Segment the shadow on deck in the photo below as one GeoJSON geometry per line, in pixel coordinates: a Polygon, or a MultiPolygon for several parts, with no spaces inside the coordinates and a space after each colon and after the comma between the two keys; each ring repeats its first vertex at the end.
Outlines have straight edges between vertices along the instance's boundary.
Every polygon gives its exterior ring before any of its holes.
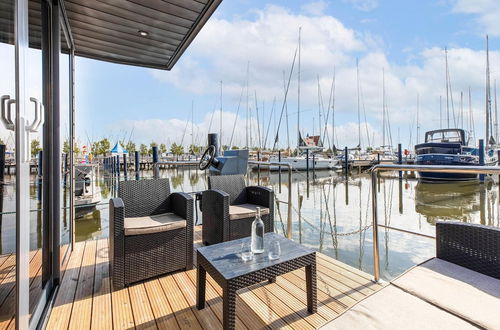
{"type": "MultiPolygon", "coordinates": [[[[65,268],[60,288],[47,325],[47,329],[63,329],[70,328],[87,329],[91,328],[114,329],[144,328],[151,329],[222,329],[222,288],[207,274],[206,309],[196,310],[196,270],[178,272],[139,283],[118,291],[111,291],[108,257],[108,243],[106,239],[75,243],[74,250],[65,268]]],[[[263,283],[238,291],[236,328],[240,329],[285,328],[312,329],[320,327],[337,316],[358,301],[382,288],[382,285],[372,283],[369,275],[322,254],[317,252],[318,310],[316,314],[308,314],[306,306],[305,275],[302,269],[278,277],[275,284],[263,283]]],[[[201,226],[195,228],[195,248],[201,244],[201,226]]]]}

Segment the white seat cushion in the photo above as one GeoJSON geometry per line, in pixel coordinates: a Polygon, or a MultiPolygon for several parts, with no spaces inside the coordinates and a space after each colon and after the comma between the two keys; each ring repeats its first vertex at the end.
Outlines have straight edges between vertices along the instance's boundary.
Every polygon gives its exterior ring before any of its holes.
{"type": "Polygon", "coordinates": [[[469,323],[430,304],[392,285],[389,285],[363,300],[320,329],[382,329],[386,330],[393,329],[419,329],[478,329],[469,323]]]}
{"type": "Polygon", "coordinates": [[[138,235],[155,233],[173,230],[187,227],[186,226],[186,220],[181,217],[176,215],[173,213],[167,213],[158,215],[141,217],[132,217],[124,219],[124,228],[126,236],[133,235],[138,235]]]}
{"type": "Polygon", "coordinates": [[[485,328],[500,329],[500,280],[494,278],[437,258],[434,258],[412,269],[397,279],[393,283],[404,290],[425,300],[449,312],[469,320],[485,328]]]}
{"type": "Polygon", "coordinates": [[[242,204],[238,205],[230,205],[229,208],[229,212],[230,220],[235,220],[247,218],[255,217],[257,209],[257,207],[260,207],[261,213],[261,215],[265,215],[269,214],[269,209],[267,208],[262,207],[258,205],[250,204],[242,204]]]}

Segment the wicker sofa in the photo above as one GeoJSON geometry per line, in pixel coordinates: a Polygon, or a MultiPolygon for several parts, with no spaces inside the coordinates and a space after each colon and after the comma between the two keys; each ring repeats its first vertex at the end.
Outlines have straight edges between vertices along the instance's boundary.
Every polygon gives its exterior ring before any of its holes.
{"type": "Polygon", "coordinates": [[[497,313],[500,309],[500,228],[454,222],[437,222],[436,227],[436,257],[414,267],[395,279],[387,286],[361,301],[322,328],[323,329],[371,328],[388,329],[429,329],[433,328],[446,329],[500,329],[500,318],[497,313]]]}
{"type": "Polygon", "coordinates": [[[203,221],[202,232],[202,240],[205,245],[209,245],[250,236],[251,232],[251,225],[255,217],[257,207],[261,207],[261,214],[265,227],[265,232],[274,232],[274,192],[269,188],[258,186],[246,186],[243,175],[220,175],[220,176],[208,176],[208,189],[202,193],[202,217],[203,221]]]}
{"type": "Polygon", "coordinates": [[[118,197],[110,199],[109,215],[110,226],[109,252],[113,289],[119,289],[132,283],[181,269],[191,269],[193,265],[193,199],[189,194],[179,192],[171,193],[168,179],[154,179],[150,180],[130,181],[119,182],[118,197]]]}

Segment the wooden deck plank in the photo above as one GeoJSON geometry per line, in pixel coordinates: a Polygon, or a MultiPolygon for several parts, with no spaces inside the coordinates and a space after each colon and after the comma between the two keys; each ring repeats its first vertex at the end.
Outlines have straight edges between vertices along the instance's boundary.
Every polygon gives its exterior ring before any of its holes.
{"type": "Polygon", "coordinates": [[[322,273],[323,275],[340,282],[344,285],[356,291],[365,296],[371,295],[374,291],[367,287],[343,275],[331,270],[323,265],[318,263],[317,271],[322,273]]]}
{"type": "MultiPolygon", "coordinates": [[[[241,293],[245,290],[239,290],[237,296],[236,300],[237,310],[237,314],[242,320],[245,325],[250,328],[261,328],[267,326],[267,322],[253,309],[250,306],[247,302],[242,299],[241,293]]],[[[209,284],[217,293],[221,299],[221,303],[223,293],[222,289],[215,281],[210,275],[207,275],[207,285],[209,284]]],[[[258,299],[254,295],[250,295],[246,298],[253,299],[258,299]]],[[[282,325],[285,325],[284,321],[282,325]]]]}
{"type": "MultiPolygon", "coordinates": [[[[66,269],[56,302],[48,323],[51,329],[66,329],[69,324],[79,325],[82,329],[90,327],[100,329],[130,329],[134,328],[161,329],[216,329],[222,327],[222,289],[211,277],[207,275],[206,294],[207,304],[204,310],[198,311],[195,306],[196,292],[196,270],[175,273],[146,281],[122,290],[112,291],[110,280],[108,252],[106,238],[91,242],[75,243],[75,250],[66,263],[66,269]],[[95,270],[90,275],[86,269],[91,269],[94,264],[95,270]],[[63,312],[70,310],[70,315],[66,317],[63,312]],[[89,287],[81,283],[93,282],[89,287]],[[91,287],[90,299],[86,293],[91,287]],[[94,259],[88,257],[94,253],[94,259]]],[[[318,328],[334,318],[361,299],[382,287],[371,282],[370,275],[343,264],[318,252],[317,262],[318,294],[318,313],[312,315],[307,312],[306,305],[305,275],[303,269],[279,276],[274,284],[262,283],[238,291],[236,323],[237,329],[309,329],[318,328]]],[[[196,228],[195,239],[201,243],[201,232],[196,228]]],[[[13,324],[11,320],[5,319],[4,328],[13,324]]],[[[2,264],[7,263],[7,256],[2,264]]]]}
{"type": "Polygon", "coordinates": [[[125,288],[120,290],[114,291],[112,293],[112,301],[113,323],[113,329],[127,329],[134,328],[135,326],[131,305],[129,293],[128,289],[125,288]]]}
{"type": "MultiPolygon", "coordinates": [[[[318,328],[326,322],[326,319],[322,317],[320,313],[310,314],[307,310],[307,305],[299,299],[292,295],[288,290],[284,290],[281,286],[275,283],[265,285],[265,289],[273,295],[280,300],[286,305],[293,311],[315,328],[318,328]]],[[[294,290],[291,287],[290,290],[294,290]]],[[[306,296],[305,292],[303,296],[306,296]]]]}
{"type": "Polygon", "coordinates": [[[51,312],[51,316],[47,324],[47,329],[67,329],[70,320],[71,312],[76,290],[84,252],[85,248],[85,243],[81,244],[75,244],[74,249],[69,259],[67,267],[64,273],[58,294],[56,298],[51,312]]]}
{"type": "Polygon", "coordinates": [[[157,278],[144,283],[146,291],[148,295],[152,310],[157,323],[159,329],[171,330],[175,330],[180,329],[174,314],[160,284],[157,278]]]}
{"type": "Polygon", "coordinates": [[[184,297],[176,283],[172,275],[168,275],[159,279],[160,283],[169,302],[178,323],[181,329],[203,329],[184,297]]]}
{"type": "Polygon", "coordinates": [[[214,329],[221,328],[222,324],[221,322],[214,313],[211,308],[205,308],[199,311],[196,307],[196,288],[187,276],[185,272],[173,274],[173,277],[179,288],[194,314],[197,318],[201,326],[205,329],[214,329]]]}
{"type": "Polygon", "coordinates": [[[129,292],[134,320],[136,329],[157,329],[155,318],[152,311],[146,291],[143,283],[139,283],[129,287],[129,292]]]}
{"type": "Polygon", "coordinates": [[[80,274],[78,281],[69,325],[69,329],[90,329],[91,325],[92,311],[92,303],[93,295],[94,277],[96,261],[96,250],[97,240],[87,241],[85,245],[85,249],[81,266],[80,274]]]}
{"type": "MultiPolygon", "coordinates": [[[[244,304],[250,313],[237,313],[236,320],[236,329],[251,329],[256,328],[260,329],[266,326],[260,318],[256,317],[255,313],[248,309],[248,306],[241,301],[237,297],[237,308],[244,308],[241,304],[244,304]]],[[[223,304],[222,297],[216,290],[212,285],[211,281],[207,281],[206,286],[206,302],[208,306],[213,310],[215,314],[218,318],[220,322],[222,322],[223,310],[223,304]]],[[[196,292],[196,270],[192,270],[185,273],[191,281],[194,286],[194,292],[196,292]]]]}
{"type": "Polygon", "coordinates": [[[292,328],[309,329],[314,329],[314,327],[300,316],[296,311],[283,302],[269,291],[266,288],[264,284],[260,284],[252,287],[251,291],[260,299],[262,304],[264,304],[270,308],[283,320],[292,328]]]}
{"type": "Polygon", "coordinates": [[[108,240],[102,239],[97,242],[96,259],[96,264],[94,281],[93,300],[92,308],[91,329],[111,329],[113,324],[112,319],[111,294],[111,286],[109,272],[108,245],[108,240]]]}

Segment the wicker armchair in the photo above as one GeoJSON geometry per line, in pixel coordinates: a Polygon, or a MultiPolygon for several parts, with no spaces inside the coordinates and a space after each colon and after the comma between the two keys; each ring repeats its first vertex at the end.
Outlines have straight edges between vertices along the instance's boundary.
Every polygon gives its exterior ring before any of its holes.
{"type": "Polygon", "coordinates": [[[132,283],[181,269],[191,269],[193,265],[193,199],[189,194],[177,192],[170,193],[169,179],[155,179],[151,180],[129,181],[119,182],[118,197],[110,199],[110,226],[109,253],[113,288],[119,289],[132,283]]]}
{"type": "Polygon", "coordinates": [[[202,217],[203,221],[202,232],[203,244],[208,245],[250,236],[251,234],[251,225],[255,217],[257,207],[261,207],[261,214],[265,227],[265,232],[274,232],[274,192],[269,188],[258,186],[245,186],[244,176],[238,175],[208,176],[208,187],[210,188],[202,193],[202,217]]]}
{"type": "Polygon", "coordinates": [[[436,257],[449,262],[495,278],[500,279],[500,228],[480,225],[455,222],[436,222],[436,257]]]}

